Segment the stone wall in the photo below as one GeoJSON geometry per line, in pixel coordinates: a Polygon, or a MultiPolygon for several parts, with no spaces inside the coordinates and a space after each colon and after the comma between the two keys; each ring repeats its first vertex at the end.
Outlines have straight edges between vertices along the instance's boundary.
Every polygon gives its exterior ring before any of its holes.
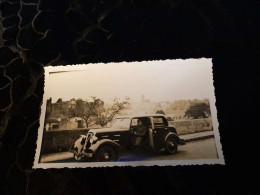
{"type": "Polygon", "coordinates": [[[212,123],[212,119],[210,118],[207,118],[203,119],[196,119],[192,120],[174,121],[169,121],[169,125],[171,125],[175,127],[179,135],[187,134],[199,132],[212,130],[213,128],[212,123]]]}
{"type": "Polygon", "coordinates": [[[88,129],[82,129],[78,130],[56,130],[44,132],[43,137],[42,143],[41,154],[51,153],[53,152],[68,151],[70,148],[79,137],[81,135],[86,135],[86,134],[88,131],[88,129]]]}

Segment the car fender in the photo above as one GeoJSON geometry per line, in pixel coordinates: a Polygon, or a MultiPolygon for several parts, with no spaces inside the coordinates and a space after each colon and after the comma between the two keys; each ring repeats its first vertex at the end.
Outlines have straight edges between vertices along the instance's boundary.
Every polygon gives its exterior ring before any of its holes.
{"type": "Polygon", "coordinates": [[[91,146],[88,150],[90,150],[94,153],[102,146],[106,145],[110,145],[118,149],[122,147],[116,142],[112,140],[108,139],[103,139],[96,142],[96,143],[91,146]]]}
{"type": "Polygon", "coordinates": [[[173,136],[175,137],[178,142],[178,144],[183,145],[185,145],[186,144],[184,140],[179,138],[180,137],[176,134],[171,132],[172,133],[168,133],[165,138],[165,143],[166,141],[168,138],[168,137],[173,136]]]}

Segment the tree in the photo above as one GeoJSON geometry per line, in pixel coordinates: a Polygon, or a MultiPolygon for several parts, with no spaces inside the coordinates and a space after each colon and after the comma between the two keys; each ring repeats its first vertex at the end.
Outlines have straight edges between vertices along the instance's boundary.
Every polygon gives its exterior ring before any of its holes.
{"type": "Polygon", "coordinates": [[[52,106],[51,101],[47,100],[46,109],[45,118],[47,118],[45,119],[50,118],[52,110],[52,106]]]}
{"type": "Polygon", "coordinates": [[[62,103],[62,98],[60,98],[55,102],[58,103],[62,103]]]}
{"type": "Polygon", "coordinates": [[[68,118],[78,117],[82,118],[85,122],[86,124],[87,129],[88,127],[91,122],[91,117],[93,114],[93,110],[89,102],[86,101],[86,102],[81,99],[77,99],[76,102],[75,108],[70,108],[66,114],[68,118]]]}
{"type": "Polygon", "coordinates": [[[165,112],[162,110],[158,110],[154,113],[157,114],[161,114],[165,115],[165,112]]]}
{"type": "Polygon", "coordinates": [[[170,117],[167,117],[168,122],[169,121],[173,121],[174,120],[170,117]]]}
{"type": "Polygon", "coordinates": [[[110,105],[105,106],[104,102],[102,100],[94,98],[93,96],[94,104],[93,108],[93,113],[96,118],[96,123],[102,126],[102,127],[106,125],[108,122],[112,121],[115,115],[120,114],[121,114],[122,111],[129,107],[130,103],[130,99],[128,98],[126,98],[122,101],[121,102],[119,98],[116,98],[114,99],[112,104],[110,105]]]}
{"type": "Polygon", "coordinates": [[[90,97],[93,99],[89,101],[84,101],[81,99],[77,99],[76,102],[75,108],[70,108],[68,112],[63,114],[66,114],[68,118],[77,117],[81,117],[86,122],[86,126],[89,127],[89,125],[93,122],[102,126],[105,126],[108,122],[112,121],[115,115],[120,113],[124,110],[130,105],[130,102],[129,97],[122,101],[118,98],[114,99],[112,104],[110,105],[106,105],[103,100],[100,99],[95,97],[90,97]]]}
{"type": "Polygon", "coordinates": [[[195,103],[191,105],[190,106],[185,113],[185,116],[188,117],[192,117],[193,119],[206,118],[210,116],[210,108],[209,104],[203,103],[195,103]]]}

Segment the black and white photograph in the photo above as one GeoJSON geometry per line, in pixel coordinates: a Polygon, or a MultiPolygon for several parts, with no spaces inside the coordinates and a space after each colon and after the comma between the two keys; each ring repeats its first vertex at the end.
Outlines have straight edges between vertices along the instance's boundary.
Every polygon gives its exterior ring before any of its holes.
{"type": "Polygon", "coordinates": [[[213,164],[225,164],[219,137],[212,71],[212,59],[201,58],[201,59],[175,60],[155,61],[88,64],[82,65],[50,67],[45,67],[45,86],[35,160],[34,168],[90,167],[109,166],[148,166],[157,165],[161,166],[170,165],[213,164]]]}

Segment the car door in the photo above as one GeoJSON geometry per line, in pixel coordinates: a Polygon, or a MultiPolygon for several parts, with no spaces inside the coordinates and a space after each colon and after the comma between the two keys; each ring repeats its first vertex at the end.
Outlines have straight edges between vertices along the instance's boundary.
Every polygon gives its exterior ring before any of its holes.
{"type": "Polygon", "coordinates": [[[130,131],[129,129],[127,130],[121,131],[119,135],[118,133],[113,136],[118,139],[115,140],[119,139],[119,143],[122,147],[126,147],[128,144],[130,135],[130,131]]]}
{"type": "Polygon", "coordinates": [[[134,117],[136,118],[132,118],[130,128],[130,139],[129,145],[130,149],[135,143],[136,138],[139,136],[141,136],[143,139],[142,143],[146,143],[148,144],[149,137],[148,132],[149,128],[151,128],[150,118],[148,117],[134,117]],[[138,135],[134,132],[138,132],[138,127],[139,129],[140,125],[138,125],[138,121],[140,122],[141,120],[142,124],[142,131],[138,133],[144,132],[143,133],[145,134],[141,135],[138,135]]]}
{"type": "Polygon", "coordinates": [[[168,133],[168,127],[167,122],[165,118],[161,116],[157,117],[152,117],[153,127],[153,137],[154,145],[155,149],[161,149],[165,147],[165,137],[168,133]]]}

